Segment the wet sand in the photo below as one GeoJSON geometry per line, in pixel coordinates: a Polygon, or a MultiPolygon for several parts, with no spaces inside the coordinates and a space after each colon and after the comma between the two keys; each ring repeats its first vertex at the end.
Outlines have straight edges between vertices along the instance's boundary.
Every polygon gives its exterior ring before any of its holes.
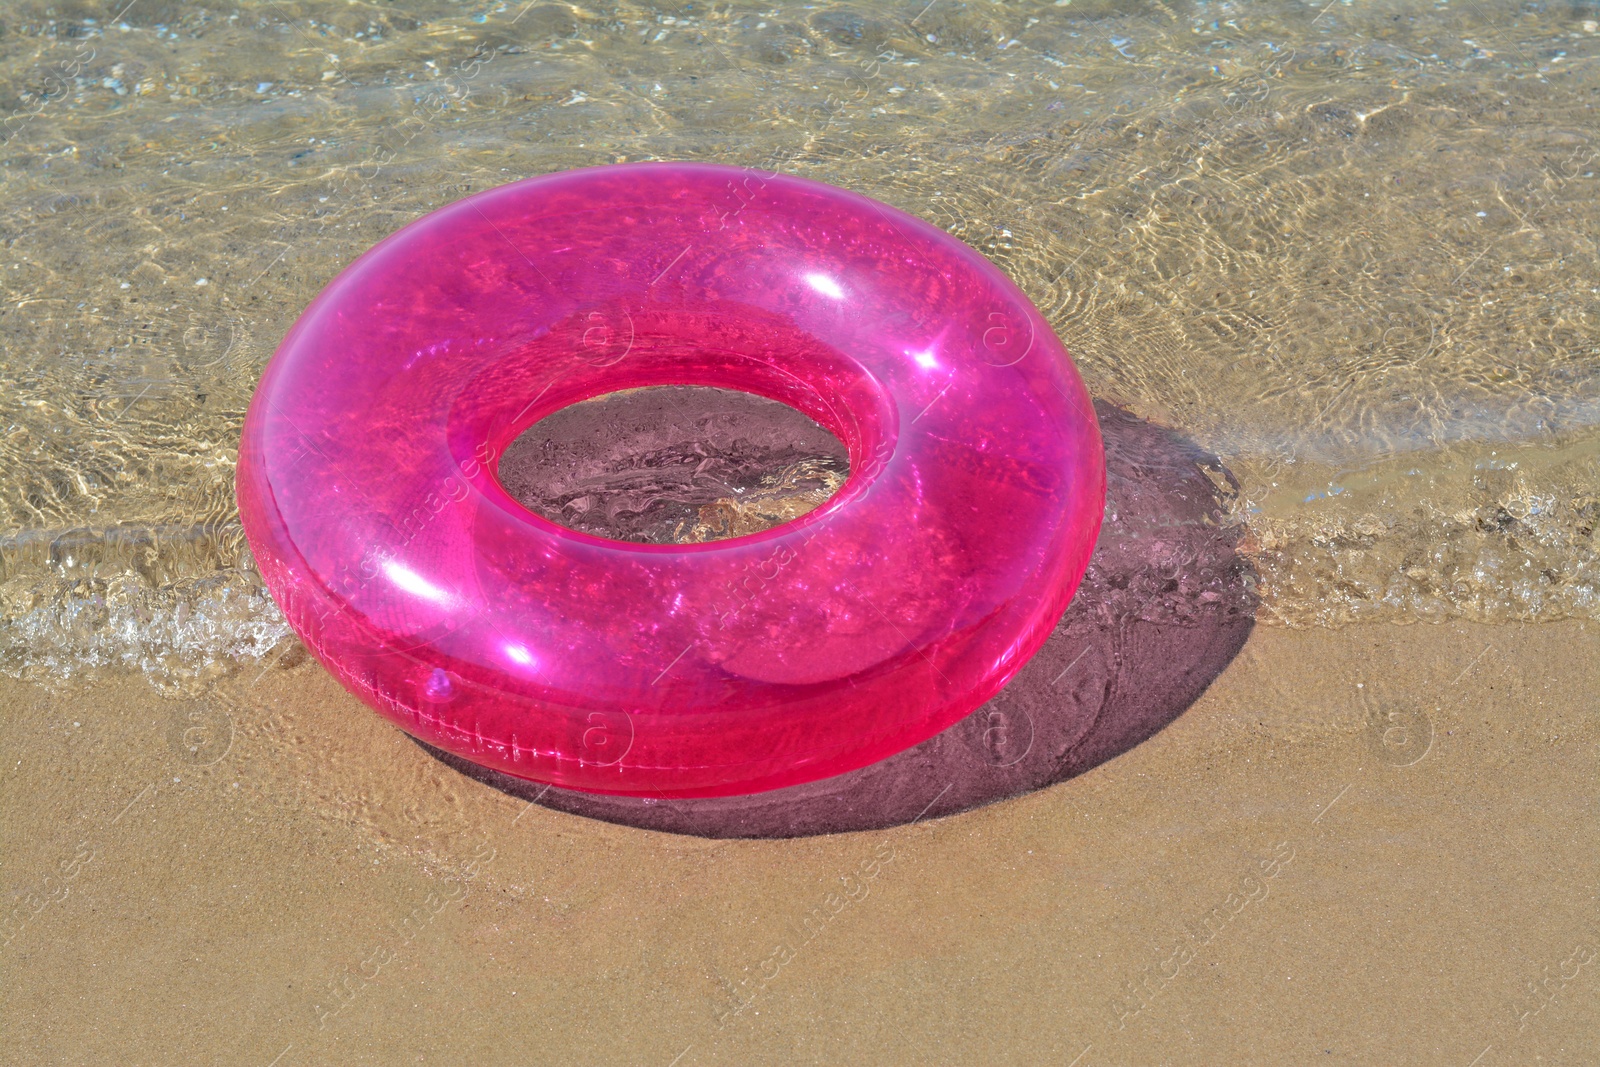
{"type": "Polygon", "coordinates": [[[1594,1063],[1600,1036],[1595,798],[1600,637],[1587,622],[1518,627],[1463,624],[1351,627],[1335,634],[1262,627],[1201,701],[1150,741],[1074,780],[978,810],[892,829],[781,841],[712,841],[611,825],[530,805],[452,772],[343,692],[313,663],[241,679],[225,716],[193,701],[163,699],[137,678],[67,694],[7,681],[4,750],[19,755],[0,783],[8,883],[32,887],[43,909],[11,913],[3,1001],[9,1062],[228,1063],[840,1063],[1448,1063],[1594,1063]]]}

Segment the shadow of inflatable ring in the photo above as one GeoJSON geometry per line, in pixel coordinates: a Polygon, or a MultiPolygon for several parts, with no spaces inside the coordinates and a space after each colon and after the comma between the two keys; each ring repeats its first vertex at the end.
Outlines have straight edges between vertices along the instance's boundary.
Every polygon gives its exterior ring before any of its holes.
{"type": "Polygon", "coordinates": [[[1128,750],[1157,733],[1190,706],[1241,650],[1253,626],[1257,603],[1255,573],[1238,551],[1239,529],[1224,520],[1237,484],[1218,460],[1179,435],[1103,403],[1096,404],[1107,451],[1108,495],[1104,526],[1082,586],[1046,643],[997,696],[945,732],[875,764],[828,779],[752,795],[685,800],[611,796],[572,791],[506,776],[418,742],[437,759],[472,779],[547,808],[633,827],[713,838],[780,838],[884,828],[957,813],[1061,783],[1128,750]]]}

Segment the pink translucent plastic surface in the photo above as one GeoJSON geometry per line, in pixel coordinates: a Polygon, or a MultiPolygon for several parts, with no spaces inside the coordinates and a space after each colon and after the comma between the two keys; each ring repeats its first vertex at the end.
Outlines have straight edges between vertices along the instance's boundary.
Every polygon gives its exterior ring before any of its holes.
{"type": "Polygon", "coordinates": [[[1088,396],[1062,345],[1022,293],[978,253],[933,227],[870,199],[811,181],[711,165],[646,163],[562,173],[503,186],[438,210],[375,246],[332,282],[295,325],[268,366],[246,417],[236,486],[246,531],[267,585],[306,644],[350,690],[423,741],[513,775],[585,790],[671,797],[755,792],[841,773],[925,740],[990,698],[1044,641],[1078,585],[1097,534],[1104,500],[1104,455],[1088,396]],[[837,435],[850,451],[851,477],[827,504],[793,522],[751,536],[683,546],[618,543],[567,530],[522,508],[498,483],[494,467],[505,445],[547,413],[607,391],[662,384],[718,386],[761,394],[797,407],[837,435]]]}

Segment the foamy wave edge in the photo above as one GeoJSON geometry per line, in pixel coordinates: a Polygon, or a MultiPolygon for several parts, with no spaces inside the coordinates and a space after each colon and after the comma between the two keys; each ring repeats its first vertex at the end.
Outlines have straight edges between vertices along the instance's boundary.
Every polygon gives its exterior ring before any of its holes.
{"type": "MultiPolygon", "coordinates": [[[[173,684],[277,661],[300,662],[304,657],[285,654],[297,639],[262,584],[237,522],[185,529],[118,526],[57,532],[25,531],[0,540],[0,674],[48,682],[87,679],[104,670],[140,672],[157,684],[173,684]]],[[[1310,527],[1261,519],[1244,520],[1243,552],[1259,573],[1259,622],[1297,627],[1336,627],[1361,622],[1410,622],[1467,619],[1483,622],[1549,622],[1577,617],[1600,618],[1600,563],[1572,556],[1572,540],[1532,529],[1527,515],[1510,522],[1504,514],[1435,516],[1427,530],[1357,518],[1310,527]],[[1565,572],[1552,581],[1549,556],[1562,556],[1565,572]]]]}

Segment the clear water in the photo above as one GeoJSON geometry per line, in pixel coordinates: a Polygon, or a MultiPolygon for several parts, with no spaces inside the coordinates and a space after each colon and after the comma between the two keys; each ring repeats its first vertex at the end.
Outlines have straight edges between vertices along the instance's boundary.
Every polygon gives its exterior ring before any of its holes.
{"type": "Polygon", "coordinates": [[[862,191],[935,221],[1000,263],[1049,316],[1099,395],[1187,433],[1220,456],[1245,484],[1236,509],[1263,575],[1264,621],[1335,625],[1355,620],[1592,618],[1600,607],[1595,536],[1600,397],[1596,94],[1600,10],[1589,4],[951,4],[909,8],[451,4],[136,3],[116,22],[106,4],[17,3],[3,15],[4,147],[0,484],[0,662],[10,673],[70,672],[101,663],[185,676],[209,663],[267,655],[288,633],[252,578],[230,491],[239,421],[260,368],[300,309],[346,263],[394,228],[470,191],[530,174],[620,160],[682,157],[774,166],[862,191]]]}

